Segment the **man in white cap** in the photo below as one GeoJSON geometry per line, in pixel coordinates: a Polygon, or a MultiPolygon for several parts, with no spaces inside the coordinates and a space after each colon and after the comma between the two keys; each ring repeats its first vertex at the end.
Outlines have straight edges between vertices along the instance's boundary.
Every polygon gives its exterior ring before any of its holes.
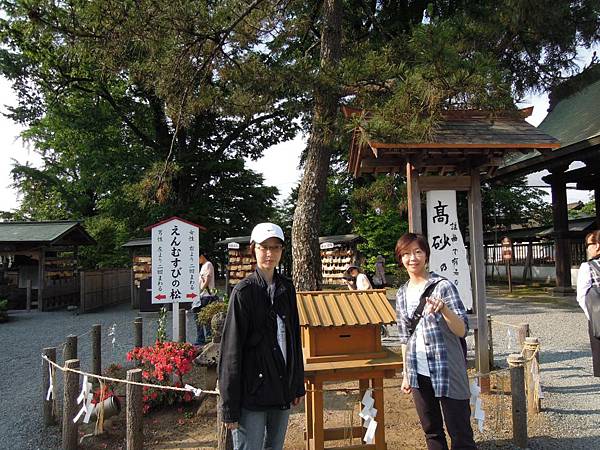
{"type": "Polygon", "coordinates": [[[285,240],[283,232],[279,226],[271,223],[262,223],[255,226],[251,235],[251,251],[256,255],[257,267],[256,271],[237,284],[232,291],[222,337],[219,367],[220,406],[224,423],[232,430],[234,448],[238,450],[283,449],[291,406],[296,406],[305,394],[303,359],[295,288],[291,281],[277,273],[276,269],[281,259],[285,240]]]}

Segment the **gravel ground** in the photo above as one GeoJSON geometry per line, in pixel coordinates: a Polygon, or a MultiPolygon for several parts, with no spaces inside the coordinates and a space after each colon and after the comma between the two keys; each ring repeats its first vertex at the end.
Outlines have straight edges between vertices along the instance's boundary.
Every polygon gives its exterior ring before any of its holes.
{"type": "MultiPolygon", "coordinates": [[[[57,356],[59,363],[63,362],[61,345],[69,334],[79,335],[78,348],[82,369],[87,370],[91,369],[91,340],[89,332],[93,324],[102,324],[102,366],[107,367],[111,362],[124,363],[124,354],[133,347],[133,321],[135,317],[142,316],[144,320],[143,340],[145,345],[149,345],[156,337],[157,313],[140,313],[136,310],[132,310],[129,305],[120,305],[104,311],[79,315],[73,312],[62,311],[50,312],[10,312],[11,321],[0,325],[0,341],[2,345],[0,356],[0,449],[57,449],[61,448],[60,429],[56,426],[44,429],[41,423],[41,350],[45,347],[57,347],[57,356]],[[115,324],[115,342],[113,348],[112,336],[108,336],[112,324],[115,324]]],[[[187,338],[195,338],[195,329],[188,319],[187,338]]],[[[58,392],[62,392],[62,377],[60,372],[57,377],[60,385],[58,392]]],[[[170,312],[167,333],[171,334],[170,312]]]]}
{"type": "MultiPolygon", "coordinates": [[[[491,288],[488,294],[488,312],[498,321],[513,324],[530,323],[531,335],[540,338],[542,379],[544,395],[541,417],[530,430],[530,449],[600,449],[600,396],[600,381],[592,377],[591,360],[585,317],[572,298],[551,298],[547,296],[532,298],[500,298],[499,293],[491,288]]],[[[123,362],[122,357],[133,344],[132,320],[140,314],[124,304],[102,312],[80,315],[65,311],[40,313],[10,312],[11,321],[0,326],[0,340],[3,349],[0,355],[0,449],[60,449],[60,431],[57,426],[44,430],[41,425],[41,360],[39,356],[43,347],[60,346],[69,334],[81,335],[88,332],[95,323],[102,323],[104,367],[113,362],[123,362]],[[112,323],[116,323],[114,349],[108,332],[112,323]]],[[[509,347],[508,326],[496,323],[494,327],[495,360],[497,365],[506,367],[506,357],[518,349],[509,347]]],[[[147,345],[155,338],[157,313],[142,313],[144,320],[144,341],[147,345]]],[[[506,436],[488,436],[484,433],[480,444],[482,448],[513,448],[506,436]]],[[[83,369],[90,369],[90,335],[86,334],[79,338],[79,353],[83,369]]],[[[391,347],[396,343],[395,330],[391,329],[391,336],[383,341],[391,347]]],[[[188,337],[196,336],[192,324],[188,321],[188,337]]],[[[58,359],[62,363],[62,352],[58,351],[58,359]]],[[[472,337],[469,343],[472,348],[472,337]]]]}
{"type": "MultiPolygon", "coordinates": [[[[527,298],[511,298],[503,296],[504,292],[492,287],[488,292],[488,313],[497,321],[509,324],[529,323],[531,337],[539,337],[541,348],[540,361],[544,398],[542,402],[542,413],[529,428],[529,444],[531,449],[600,449],[600,379],[592,377],[592,366],[586,318],[573,297],[552,298],[548,294],[527,298]]],[[[509,326],[496,322],[493,326],[493,335],[495,364],[500,367],[507,367],[506,359],[509,354],[521,352],[515,345],[515,334],[509,335],[509,326]]],[[[484,432],[478,439],[478,444],[485,449],[501,448],[505,449],[514,448],[510,441],[511,434],[498,436],[491,432],[484,432]]],[[[390,326],[390,337],[383,340],[385,344],[391,346],[397,345],[397,332],[390,326]]],[[[473,357],[473,339],[471,335],[468,339],[469,357],[473,357]]]]}

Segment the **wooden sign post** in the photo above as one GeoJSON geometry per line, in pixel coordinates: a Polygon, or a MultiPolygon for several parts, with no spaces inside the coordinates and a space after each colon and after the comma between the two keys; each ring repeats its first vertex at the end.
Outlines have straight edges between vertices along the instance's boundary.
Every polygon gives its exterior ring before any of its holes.
{"type": "Polygon", "coordinates": [[[502,258],[506,265],[506,270],[508,282],[509,290],[512,294],[512,284],[511,263],[513,255],[512,248],[512,243],[511,239],[505,236],[501,241],[502,249],[502,258]]]}
{"type": "Polygon", "coordinates": [[[198,242],[199,226],[177,217],[171,217],[150,227],[152,234],[152,293],[151,298],[153,304],[173,304],[173,332],[172,337],[173,341],[177,341],[180,335],[179,316],[179,302],[192,302],[199,294],[199,246],[198,242]]]}

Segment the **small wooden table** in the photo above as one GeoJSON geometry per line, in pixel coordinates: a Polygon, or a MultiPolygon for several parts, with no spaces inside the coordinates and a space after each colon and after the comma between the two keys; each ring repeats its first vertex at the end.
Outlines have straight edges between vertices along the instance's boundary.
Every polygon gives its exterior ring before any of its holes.
{"type": "MultiPolygon", "coordinates": [[[[385,425],[383,379],[394,377],[396,372],[402,369],[402,356],[385,349],[387,354],[385,358],[313,363],[305,363],[305,384],[307,392],[305,399],[306,431],[305,448],[309,450],[325,450],[325,441],[343,439],[349,437],[345,428],[324,428],[324,420],[323,387],[325,382],[335,381],[340,382],[358,380],[361,397],[369,387],[373,388],[374,406],[377,410],[377,427],[375,435],[375,443],[368,445],[361,440],[359,445],[336,447],[336,449],[364,449],[387,450],[387,445],[385,441],[385,425]]],[[[361,426],[356,426],[351,429],[352,436],[361,439],[366,429],[361,426]]]]}

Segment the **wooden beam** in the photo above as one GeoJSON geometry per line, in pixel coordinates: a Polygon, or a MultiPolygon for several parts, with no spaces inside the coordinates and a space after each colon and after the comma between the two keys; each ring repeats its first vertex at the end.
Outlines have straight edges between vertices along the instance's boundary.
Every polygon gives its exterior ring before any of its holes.
{"type": "Polygon", "coordinates": [[[39,251],[38,268],[38,311],[46,311],[46,306],[43,299],[43,293],[45,274],[45,247],[41,247],[39,251]]]}
{"type": "MultiPolygon", "coordinates": [[[[470,176],[421,176],[419,179],[419,187],[423,192],[433,190],[460,190],[462,191],[469,190],[471,186],[470,176]]],[[[447,167],[445,165],[442,170],[447,167]]]]}
{"type": "Polygon", "coordinates": [[[468,197],[470,248],[473,293],[474,297],[473,308],[477,316],[477,329],[475,332],[476,363],[478,372],[484,374],[489,372],[489,355],[486,298],[485,293],[485,268],[483,236],[482,211],[481,213],[482,204],[479,169],[471,169],[471,187],[468,197]]]}
{"type": "Polygon", "coordinates": [[[411,163],[406,163],[407,192],[408,202],[409,231],[415,233],[422,233],[421,203],[420,196],[420,192],[417,172],[411,163]]]}
{"type": "Polygon", "coordinates": [[[555,149],[560,147],[560,143],[556,142],[542,142],[520,143],[486,143],[482,142],[478,143],[444,143],[436,142],[414,143],[393,143],[369,142],[370,146],[381,149],[395,149],[440,148],[446,148],[450,149],[455,148],[468,148],[491,149],[503,149],[507,151],[510,151],[518,149],[555,149]]]}

